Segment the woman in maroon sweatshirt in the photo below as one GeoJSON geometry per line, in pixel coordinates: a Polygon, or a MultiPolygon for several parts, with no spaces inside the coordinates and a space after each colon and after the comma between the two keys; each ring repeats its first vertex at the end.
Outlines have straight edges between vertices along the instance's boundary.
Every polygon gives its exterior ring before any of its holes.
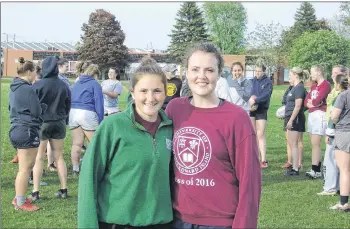
{"type": "Polygon", "coordinates": [[[176,98],[169,103],[166,110],[167,115],[173,120],[174,129],[173,148],[173,206],[175,214],[174,228],[180,229],[187,228],[196,228],[200,229],[211,228],[257,228],[257,223],[261,191],[261,171],[256,136],[248,115],[242,108],[217,97],[215,93],[215,88],[223,67],[223,60],[221,55],[212,43],[197,43],[189,49],[186,56],[187,77],[189,86],[193,95],[189,97],[176,98]]]}
{"type": "Polygon", "coordinates": [[[311,68],[311,80],[315,82],[312,86],[310,91],[307,95],[304,101],[304,106],[308,108],[309,113],[308,120],[308,131],[310,135],[311,142],[312,148],[312,169],[306,173],[306,176],[315,179],[322,177],[321,168],[321,139],[323,135],[324,137],[327,126],[326,114],[327,104],[326,99],[331,90],[330,83],[324,78],[325,74],[324,68],[320,65],[316,65],[311,68]]]}

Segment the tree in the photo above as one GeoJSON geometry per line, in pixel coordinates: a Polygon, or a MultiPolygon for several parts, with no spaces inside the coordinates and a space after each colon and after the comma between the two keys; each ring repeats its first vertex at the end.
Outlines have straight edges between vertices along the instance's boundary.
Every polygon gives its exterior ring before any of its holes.
{"type": "Polygon", "coordinates": [[[320,30],[331,30],[331,28],[326,20],[322,18],[322,19],[318,20],[315,14],[315,10],[310,2],[303,2],[296,12],[294,17],[295,21],[294,25],[289,28],[287,28],[282,32],[280,46],[280,51],[285,55],[290,55],[290,50],[294,41],[305,32],[312,32],[320,30]]]}
{"type": "Polygon", "coordinates": [[[257,23],[256,24],[255,30],[248,35],[248,44],[249,50],[254,51],[254,52],[248,51],[247,55],[257,55],[263,59],[263,63],[267,68],[267,73],[272,73],[277,65],[283,61],[283,57],[279,51],[279,47],[278,47],[283,29],[282,25],[273,21],[269,24],[265,25],[257,23]]]}
{"type": "Polygon", "coordinates": [[[240,54],[244,52],[244,34],[247,28],[247,14],[245,9],[241,2],[205,2],[203,7],[204,9],[205,20],[208,27],[210,38],[221,50],[222,54],[240,54]]]}
{"type": "Polygon", "coordinates": [[[350,2],[342,2],[340,6],[340,12],[339,14],[335,14],[332,19],[329,20],[329,22],[331,26],[331,28],[335,31],[340,35],[345,37],[350,38],[350,2]]]}
{"type": "Polygon", "coordinates": [[[99,65],[102,72],[106,68],[112,66],[120,68],[123,68],[127,66],[128,48],[123,44],[125,39],[125,35],[121,28],[119,21],[117,21],[114,15],[102,9],[97,9],[96,11],[91,13],[89,19],[88,23],[84,23],[82,26],[82,30],[84,33],[81,37],[81,43],[77,44],[77,51],[79,60],[89,60],[99,65]]]}
{"type": "Polygon", "coordinates": [[[316,31],[317,29],[317,18],[315,14],[315,10],[311,3],[309,2],[303,2],[300,7],[301,8],[298,8],[296,13],[294,17],[295,21],[295,25],[298,30],[299,30],[300,34],[301,34],[306,31],[316,31]]]}
{"type": "Polygon", "coordinates": [[[176,22],[172,31],[171,35],[169,35],[171,38],[170,44],[168,48],[168,51],[171,56],[177,63],[181,63],[184,55],[185,50],[191,43],[201,41],[208,41],[208,36],[207,31],[205,27],[205,24],[202,13],[198,6],[197,6],[195,2],[184,2],[181,7],[177,14],[176,22]]]}
{"type": "MultiPolygon", "coordinates": [[[[291,51],[289,63],[290,68],[297,66],[306,69],[310,69],[312,65],[320,64],[324,66],[328,74],[331,72],[332,66],[339,64],[345,65],[349,63],[349,54],[350,48],[349,41],[342,37],[337,34],[333,31],[320,30],[312,33],[307,32],[300,36],[293,44],[291,51]]],[[[330,77],[330,74],[327,75],[330,77]]]]}

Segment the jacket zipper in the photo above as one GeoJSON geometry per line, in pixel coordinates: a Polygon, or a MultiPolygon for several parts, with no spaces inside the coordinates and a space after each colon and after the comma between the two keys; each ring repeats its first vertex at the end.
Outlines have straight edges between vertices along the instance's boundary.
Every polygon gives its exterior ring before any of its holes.
{"type": "Polygon", "coordinates": [[[157,151],[157,146],[155,137],[153,137],[153,143],[155,154],[157,151]]]}

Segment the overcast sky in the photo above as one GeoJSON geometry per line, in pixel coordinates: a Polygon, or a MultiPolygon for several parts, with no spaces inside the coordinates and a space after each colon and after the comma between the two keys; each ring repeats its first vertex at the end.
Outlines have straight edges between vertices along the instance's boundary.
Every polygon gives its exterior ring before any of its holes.
{"type": "MultiPolygon", "coordinates": [[[[64,42],[75,43],[80,40],[81,30],[81,25],[88,20],[90,13],[98,8],[102,8],[114,14],[119,21],[126,35],[125,44],[130,48],[146,48],[151,42],[154,49],[167,49],[170,39],[167,35],[171,33],[175,20],[176,14],[180,7],[181,3],[175,2],[126,2],[82,3],[78,2],[72,3],[66,2],[56,3],[44,2],[3,2],[1,5],[1,33],[8,33],[11,42],[14,33],[18,41],[31,41],[38,42],[43,41],[64,42]]],[[[254,30],[256,22],[264,24],[268,24],[272,21],[278,22],[284,26],[291,26],[294,22],[294,14],[301,3],[295,2],[243,2],[248,14],[248,31],[254,30]]],[[[336,2],[313,2],[316,12],[316,17],[330,19],[338,11],[340,3],[336,2]]],[[[6,37],[2,34],[1,38],[3,42],[6,37]]]]}

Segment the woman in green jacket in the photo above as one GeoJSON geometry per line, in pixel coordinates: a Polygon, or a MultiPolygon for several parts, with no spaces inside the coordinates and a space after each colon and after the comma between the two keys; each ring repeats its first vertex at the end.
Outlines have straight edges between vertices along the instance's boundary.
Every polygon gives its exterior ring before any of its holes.
{"type": "Polygon", "coordinates": [[[131,80],[131,92],[133,100],[125,111],[109,116],[101,123],[94,135],[88,147],[83,159],[79,182],[78,207],[78,228],[113,228],[118,229],[143,227],[141,228],[163,229],[169,227],[173,217],[170,189],[169,166],[171,157],[173,128],[172,123],[161,109],[166,96],[166,77],[163,71],[153,59],[147,57],[141,63],[131,80]]]}

